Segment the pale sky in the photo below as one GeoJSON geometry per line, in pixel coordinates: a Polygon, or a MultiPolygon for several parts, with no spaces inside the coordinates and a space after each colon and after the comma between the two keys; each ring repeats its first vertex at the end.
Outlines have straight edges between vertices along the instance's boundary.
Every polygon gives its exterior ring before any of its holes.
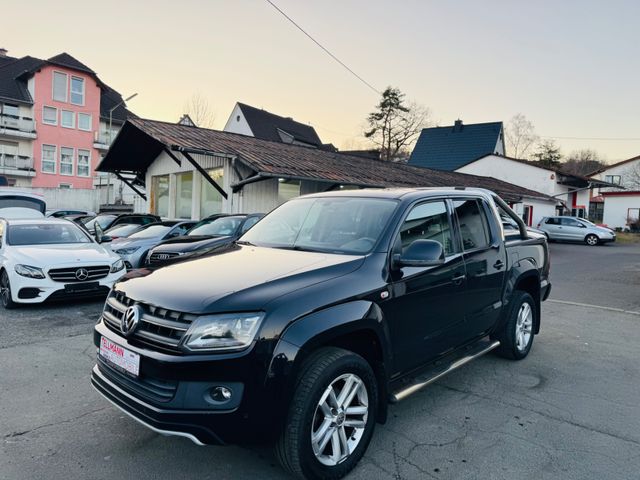
{"type": "MultiPolygon", "coordinates": [[[[273,0],[276,4],[350,67],[381,91],[388,85],[399,87],[411,99],[431,108],[435,122],[447,126],[459,117],[466,123],[507,120],[521,112],[533,122],[539,135],[557,137],[609,138],[605,140],[557,139],[565,154],[580,148],[594,148],[610,162],[640,155],[640,44],[637,32],[640,1],[557,1],[471,0],[441,1],[323,0],[319,1],[273,0]]],[[[206,97],[216,112],[216,127],[221,129],[237,100],[313,125],[323,140],[341,147],[363,147],[367,144],[361,135],[365,119],[378,100],[378,96],[332,60],[264,0],[111,0],[102,3],[85,0],[3,0],[0,46],[9,49],[9,55],[47,58],[65,50],[97,72],[102,80],[126,96],[138,92],[128,107],[142,117],[177,122],[189,97],[196,92],[206,97]]]]}

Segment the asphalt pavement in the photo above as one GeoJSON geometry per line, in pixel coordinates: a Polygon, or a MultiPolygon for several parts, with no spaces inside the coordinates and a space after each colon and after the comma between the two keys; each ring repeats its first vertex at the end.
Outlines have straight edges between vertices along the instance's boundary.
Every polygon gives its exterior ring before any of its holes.
{"type": "MultiPolygon", "coordinates": [[[[640,246],[616,245],[591,247],[581,245],[551,244],[553,294],[543,307],[543,326],[527,359],[515,363],[488,354],[391,408],[389,422],[378,426],[367,454],[348,479],[635,479],[640,469],[640,369],[638,365],[640,337],[640,246]]],[[[102,307],[102,302],[26,307],[13,312],[0,312],[0,479],[228,479],[286,479],[268,447],[198,447],[186,439],[156,435],[122,414],[92,390],[88,379],[95,355],[90,333],[102,307]]]]}

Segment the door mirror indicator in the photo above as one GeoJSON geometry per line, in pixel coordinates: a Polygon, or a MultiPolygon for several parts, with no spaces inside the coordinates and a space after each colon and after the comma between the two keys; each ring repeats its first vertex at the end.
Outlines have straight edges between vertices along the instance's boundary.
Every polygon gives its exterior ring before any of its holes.
{"type": "Polygon", "coordinates": [[[393,256],[393,261],[394,267],[399,268],[405,266],[420,267],[435,266],[444,264],[445,259],[444,250],[442,244],[436,241],[423,239],[418,239],[411,243],[403,254],[397,254],[393,256]]]}

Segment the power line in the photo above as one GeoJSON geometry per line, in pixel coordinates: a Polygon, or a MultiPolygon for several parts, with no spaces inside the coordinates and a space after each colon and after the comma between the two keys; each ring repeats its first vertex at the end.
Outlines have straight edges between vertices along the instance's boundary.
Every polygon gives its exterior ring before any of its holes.
{"type": "Polygon", "coordinates": [[[382,93],[363,78],[355,72],[320,43],[308,33],[290,17],[282,10],[270,0],[265,0],[281,14],[298,29],[311,40],[327,54],[369,88],[378,94],[382,93]]]}

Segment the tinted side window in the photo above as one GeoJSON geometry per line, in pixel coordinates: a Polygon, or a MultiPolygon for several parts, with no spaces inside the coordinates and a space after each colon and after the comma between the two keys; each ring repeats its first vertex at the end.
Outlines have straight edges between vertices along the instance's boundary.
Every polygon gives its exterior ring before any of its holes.
{"type": "Polygon", "coordinates": [[[556,218],[550,217],[552,218],[548,218],[545,223],[551,225],[559,225],[560,223],[558,218],[556,218]]]}
{"type": "Polygon", "coordinates": [[[420,204],[414,207],[408,215],[403,224],[400,231],[400,236],[403,253],[413,241],[420,239],[433,240],[441,243],[445,252],[445,255],[449,255],[455,251],[447,210],[444,201],[437,201],[420,204]]]}
{"type": "Polygon", "coordinates": [[[488,222],[484,212],[479,205],[478,201],[470,199],[471,200],[460,200],[454,201],[454,207],[460,227],[460,231],[463,243],[464,251],[488,247],[490,243],[489,228],[488,222]]]}

